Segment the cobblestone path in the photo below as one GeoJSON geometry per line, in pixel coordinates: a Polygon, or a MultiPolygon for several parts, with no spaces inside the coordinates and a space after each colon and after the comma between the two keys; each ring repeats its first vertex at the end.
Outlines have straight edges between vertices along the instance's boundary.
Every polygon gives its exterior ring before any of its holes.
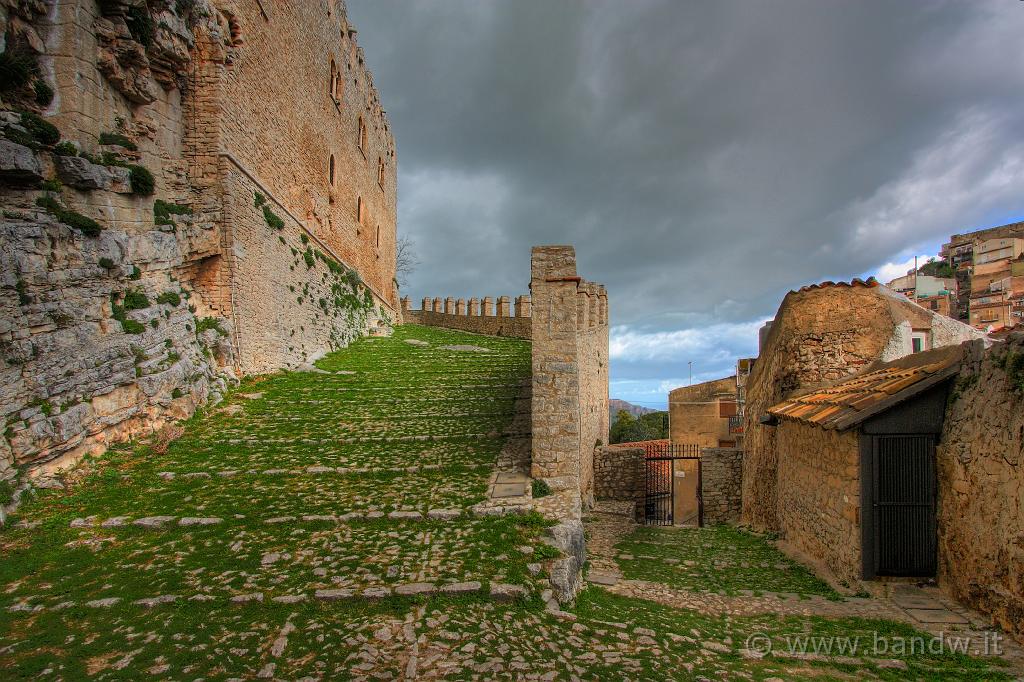
{"type": "MultiPolygon", "coordinates": [[[[316,372],[286,373],[249,380],[222,404],[186,423],[178,440],[115,448],[64,490],[45,490],[22,506],[14,526],[0,530],[0,679],[68,680],[391,679],[763,679],[811,676],[825,678],[1000,678],[986,661],[959,656],[765,656],[745,645],[750,636],[765,632],[778,639],[789,633],[865,635],[880,628],[875,621],[800,615],[701,613],[587,588],[568,612],[546,610],[546,565],[558,553],[543,541],[549,523],[536,513],[494,515],[485,503],[496,463],[521,455],[524,419],[517,406],[530,365],[529,343],[405,326],[389,338],[365,339],[318,362],[316,372]]],[[[910,636],[915,632],[903,624],[884,624],[888,634],[910,636]]]]}

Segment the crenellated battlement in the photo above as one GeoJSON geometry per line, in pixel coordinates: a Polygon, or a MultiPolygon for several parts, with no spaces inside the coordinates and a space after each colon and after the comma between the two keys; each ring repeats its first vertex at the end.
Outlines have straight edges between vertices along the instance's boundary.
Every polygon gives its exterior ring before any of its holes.
{"type": "Polygon", "coordinates": [[[401,309],[404,322],[459,330],[495,336],[504,336],[528,339],[532,337],[531,298],[528,294],[516,297],[502,296],[495,297],[487,296],[481,298],[423,297],[419,311],[412,309],[411,299],[407,297],[401,298],[401,309]]]}

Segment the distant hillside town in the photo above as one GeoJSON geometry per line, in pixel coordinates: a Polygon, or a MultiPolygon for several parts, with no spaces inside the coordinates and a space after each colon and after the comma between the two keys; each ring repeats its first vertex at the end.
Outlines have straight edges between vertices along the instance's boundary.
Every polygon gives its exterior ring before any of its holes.
{"type": "Polygon", "coordinates": [[[965,322],[982,331],[999,332],[1019,325],[1024,319],[1024,221],[964,234],[954,234],[943,247],[939,256],[887,283],[887,287],[940,314],[965,322]]]}

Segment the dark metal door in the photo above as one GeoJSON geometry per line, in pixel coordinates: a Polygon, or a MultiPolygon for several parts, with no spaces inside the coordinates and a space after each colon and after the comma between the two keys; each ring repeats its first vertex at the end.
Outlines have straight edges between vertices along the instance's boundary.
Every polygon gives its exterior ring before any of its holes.
{"type": "Polygon", "coordinates": [[[873,436],[872,441],[874,558],[876,575],[924,577],[935,576],[937,547],[935,446],[934,436],[929,435],[901,435],[897,436],[873,436]]]}
{"type": "Polygon", "coordinates": [[[644,517],[646,525],[671,526],[675,521],[674,515],[676,490],[676,461],[687,460],[695,461],[697,465],[697,484],[696,489],[698,513],[698,525],[703,525],[703,509],[701,495],[701,467],[699,449],[696,445],[646,445],[646,466],[645,473],[646,487],[644,517]]]}

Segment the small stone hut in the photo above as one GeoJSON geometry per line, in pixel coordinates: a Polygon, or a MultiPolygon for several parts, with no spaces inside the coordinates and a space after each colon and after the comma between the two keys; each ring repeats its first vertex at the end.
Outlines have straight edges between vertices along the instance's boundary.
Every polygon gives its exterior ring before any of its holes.
{"type": "Polygon", "coordinates": [[[961,366],[962,347],[954,346],[912,355],[877,366],[831,387],[804,393],[772,406],[761,423],[775,427],[778,452],[778,521],[787,543],[819,563],[840,581],[849,582],[881,576],[936,576],[938,481],[936,473],[936,445],[941,435],[949,385],[961,366]]]}

